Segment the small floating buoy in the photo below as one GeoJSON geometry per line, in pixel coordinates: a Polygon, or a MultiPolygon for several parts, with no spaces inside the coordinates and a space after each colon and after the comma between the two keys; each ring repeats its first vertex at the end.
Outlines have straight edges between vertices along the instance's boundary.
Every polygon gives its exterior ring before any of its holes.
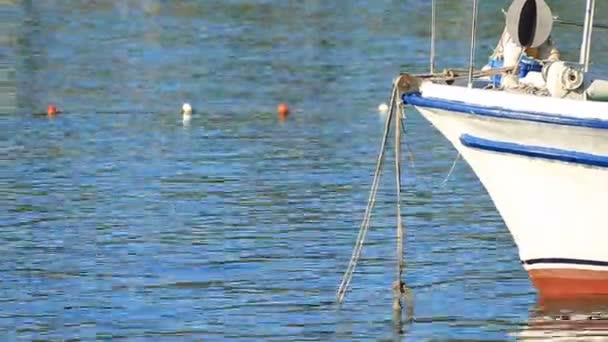
{"type": "Polygon", "coordinates": [[[389,109],[388,105],[385,103],[381,103],[378,107],[378,112],[382,114],[387,113],[389,109]]]}
{"type": "Polygon", "coordinates": [[[56,106],[54,105],[49,105],[47,108],[47,114],[49,117],[53,117],[59,113],[56,106]]]}
{"type": "Polygon", "coordinates": [[[191,105],[188,103],[184,103],[182,106],[181,115],[182,113],[182,118],[184,123],[189,122],[192,116],[192,112],[193,112],[191,105]]]}
{"type": "Polygon", "coordinates": [[[288,116],[290,111],[288,105],[284,103],[280,103],[277,108],[277,112],[279,117],[279,119],[283,120],[288,116]]]}

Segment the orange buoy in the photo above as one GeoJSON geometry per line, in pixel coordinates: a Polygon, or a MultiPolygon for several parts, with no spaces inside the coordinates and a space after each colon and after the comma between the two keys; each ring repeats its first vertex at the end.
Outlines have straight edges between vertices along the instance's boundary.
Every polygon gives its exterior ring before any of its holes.
{"type": "Polygon", "coordinates": [[[53,117],[57,114],[59,113],[55,105],[49,105],[47,108],[47,114],[49,117],[53,117]]]}
{"type": "Polygon", "coordinates": [[[284,119],[288,116],[290,111],[288,105],[284,103],[280,103],[277,109],[278,115],[280,119],[284,119]]]}

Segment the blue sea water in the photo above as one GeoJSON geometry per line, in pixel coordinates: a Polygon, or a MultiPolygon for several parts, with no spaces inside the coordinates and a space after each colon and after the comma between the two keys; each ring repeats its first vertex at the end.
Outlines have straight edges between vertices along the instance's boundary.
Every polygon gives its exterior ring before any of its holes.
{"type": "MultiPolygon", "coordinates": [[[[349,260],[365,207],[385,118],[376,112],[377,105],[388,100],[391,79],[401,70],[426,71],[429,65],[430,1],[317,1],[240,0],[172,1],[152,0],[130,1],[7,0],[0,3],[0,284],[0,341],[105,340],[151,341],[484,340],[523,339],[537,333],[547,339],[566,331],[575,335],[590,329],[556,323],[539,326],[534,323],[546,316],[520,263],[515,244],[485,191],[466,163],[460,160],[444,186],[443,182],[457,153],[415,110],[407,108],[403,207],[406,230],[406,280],[414,295],[414,320],[396,333],[391,310],[395,262],[395,215],[393,158],[388,158],[371,229],[353,285],[342,308],[335,305],[335,292],[349,260]],[[179,112],[182,102],[190,102],[197,111],[189,125],[183,125],[179,112]],[[288,102],[293,112],[284,123],[276,120],[277,103],[288,102]],[[40,115],[51,102],[64,112],[53,119],[40,115]]],[[[439,0],[438,65],[464,67],[468,60],[471,2],[439,0]]],[[[501,11],[510,1],[482,1],[477,64],[482,65],[502,31],[501,11]]],[[[557,26],[555,37],[566,58],[577,59],[581,31],[557,26]]],[[[564,18],[581,20],[582,0],[550,4],[564,18]]],[[[606,39],[594,40],[594,67],[601,71],[608,49],[606,39]]],[[[608,13],[608,6],[600,2],[597,13],[608,13]]]]}

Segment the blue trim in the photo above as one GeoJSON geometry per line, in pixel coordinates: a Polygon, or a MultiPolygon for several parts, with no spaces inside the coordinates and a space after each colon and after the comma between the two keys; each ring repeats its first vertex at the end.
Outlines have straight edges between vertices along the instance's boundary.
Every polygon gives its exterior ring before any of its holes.
{"type": "Polygon", "coordinates": [[[523,145],[512,143],[489,140],[472,136],[464,133],[460,138],[460,142],[465,146],[483,150],[524,156],[565,162],[591,166],[608,167],[608,156],[603,156],[573,151],[537,146],[523,145]]]}
{"type": "Polygon", "coordinates": [[[608,120],[594,119],[584,119],[539,112],[530,112],[516,111],[499,107],[490,107],[468,104],[464,102],[422,97],[419,92],[405,93],[402,98],[404,103],[416,106],[446,110],[467,114],[471,114],[496,118],[518,120],[569,126],[603,129],[608,129],[608,120]]]}
{"type": "Polygon", "coordinates": [[[608,267],[608,261],[587,260],[583,259],[559,258],[536,258],[538,259],[521,260],[522,264],[526,265],[543,264],[568,264],[581,265],[600,266],[604,266],[608,267]]]}

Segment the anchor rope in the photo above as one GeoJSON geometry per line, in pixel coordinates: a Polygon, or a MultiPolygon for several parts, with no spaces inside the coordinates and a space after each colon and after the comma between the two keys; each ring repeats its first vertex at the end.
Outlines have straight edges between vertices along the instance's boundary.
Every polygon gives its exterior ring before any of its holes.
{"type": "MultiPolygon", "coordinates": [[[[389,110],[386,119],[384,132],[381,143],[380,152],[377,159],[376,166],[368,200],[363,219],[359,229],[352,255],[337,292],[337,302],[342,303],[349,288],[360,257],[364,243],[370,227],[373,208],[374,208],[378,189],[385,159],[385,155],[390,128],[393,116],[398,115],[395,119],[399,121],[397,129],[405,135],[405,126],[404,121],[405,117],[404,106],[402,103],[398,105],[398,91],[397,83],[395,80],[392,87],[389,110]],[[399,114],[396,113],[397,106],[399,106],[399,114]]],[[[400,291],[410,303],[411,300],[408,289],[401,280],[402,275],[405,264],[402,257],[403,251],[402,243],[403,241],[403,232],[400,208],[401,187],[400,174],[400,167],[396,159],[398,207],[397,205],[398,225],[398,246],[397,255],[398,259],[397,281],[400,291]]],[[[414,156],[407,141],[406,146],[411,166],[416,170],[414,156]]],[[[455,167],[460,155],[458,154],[447,176],[442,183],[442,188],[446,184],[455,167]]],[[[396,138],[396,143],[401,140],[396,138]]]]}
{"type": "MultiPolygon", "coordinates": [[[[411,147],[407,141],[404,141],[407,152],[408,159],[410,163],[410,165],[414,170],[414,172],[416,168],[415,161],[415,157],[412,151],[411,147]]],[[[399,105],[400,113],[400,117],[399,119],[401,123],[401,130],[404,137],[405,137],[406,132],[405,127],[405,116],[404,105],[401,101],[399,105]]]]}
{"type": "MultiPolygon", "coordinates": [[[[396,127],[395,142],[395,167],[396,189],[396,196],[397,203],[396,207],[397,211],[396,213],[397,217],[397,250],[396,254],[397,260],[397,277],[396,281],[401,285],[404,265],[405,265],[403,255],[404,248],[403,244],[404,236],[404,231],[401,213],[401,167],[400,163],[401,155],[401,137],[402,127],[396,127]]],[[[399,108],[399,118],[395,121],[397,126],[404,126],[402,119],[405,112],[404,107],[400,105],[399,108]]]]}
{"type": "Polygon", "coordinates": [[[452,165],[448,173],[442,183],[440,187],[440,189],[443,189],[447,183],[455,168],[457,163],[461,156],[460,152],[458,152],[456,157],[452,164],[452,165]]]}
{"type": "Polygon", "coordinates": [[[395,81],[392,88],[389,111],[386,120],[384,133],[381,144],[380,152],[378,158],[366,209],[360,228],[349,264],[345,272],[341,283],[337,292],[337,302],[342,303],[352,279],[354,273],[361,253],[364,242],[370,226],[372,211],[376,201],[376,197],[384,162],[387,143],[390,130],[390,126],[395,110],[395,105],[398,91],[396,82],[395,81]]]}
{"type": "MultiPolygon", "coordinates": [[[[392,86],[389,110],[386,119],[384,132],[381,143],[380,151],[378,155],[373,179],[364,216],[359,229],[352,255],[337,292],[337,304],[342,303],[348,290],[361,255],[364,242],[370,228],[372,213],[375,203],[385,158],[387,143],[393,116],[397,115],[395,125],[395,165],[397,192],[397,274],[397,278],[393,285],[393,310],[400,323],[401,321],[401,298],[405,299],[407,304],[409,321],[413,320],[413,301],[411,291],[402,279],[403,271],[405,267],[403,242],[405,233],[401,215],[401,169],[400,165],[401,139],[401,134],[405,135],[405,110],[403,102],[397,105],[399,89],[398,84],[401,79],[395,79],[392,86]],[[398,107],[399,113],[396,113],[398,107]]],[[[456,164],[460,157],[460,153],[458,153],[442,186],[444,186],[455,168],[456,164]]],[[[448,72],[442,77],[452,79],[462,77],[452,72],[448,72]]],[[[497,71],[470,73],[469,76],[479,77],[487,73],[497,72],[497,71]]],[[[411,156],[411,162],[413,166],[413,155],[406,141],[407,149],[411,156]]],[[[429,78],[433,79],[437,74],[431,74],[429,78]]]]}
{"type": "Polygon", "coordinates": [[[405,118],[405,107],[402,101],[399,105],[399,117],[395,124],[402,127],[396,127],[395,142],[395,163],[396,181],[397,203],[397,251],[396,255],[397,259],[397,277],[393,287],[393,306],[394,316],[396,319],[397,327],[401,332],[401,316],[402,308],[401,299],[405,300],[407,310],[406,317],[408,322],[412,321],[414,316],[413,299],[411,289],[408,287],[403,279],[403,271],[406,265],[404,258],[404,245],[405,229],[401,214],[401,168],[400,164],[401,156],[401,145],[402,141],[401,133],[405,136],[404,122],[405,118]]]}

